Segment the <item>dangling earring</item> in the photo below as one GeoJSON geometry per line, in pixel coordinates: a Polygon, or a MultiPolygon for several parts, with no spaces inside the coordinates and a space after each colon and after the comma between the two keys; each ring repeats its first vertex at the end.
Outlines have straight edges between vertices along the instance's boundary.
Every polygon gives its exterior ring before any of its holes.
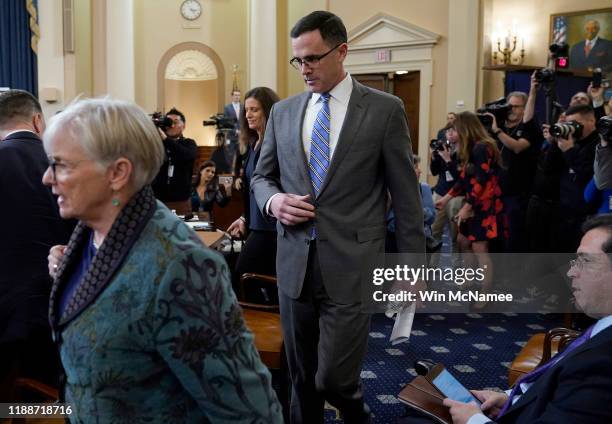
{"type": "Polygon", "coordinates": [[[112,200],[112,205],[116,207],[117,207],[121,204],[120,203],[119,199],[115,198],[113,199],[112,200]]]}

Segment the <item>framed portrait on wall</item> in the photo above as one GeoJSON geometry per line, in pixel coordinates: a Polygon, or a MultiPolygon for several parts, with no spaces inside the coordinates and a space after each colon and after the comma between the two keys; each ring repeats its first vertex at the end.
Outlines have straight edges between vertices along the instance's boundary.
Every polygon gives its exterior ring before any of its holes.
{"type": "Polygon", "coordinates": [[[595,68],[600,68],[605,72],[612,72],[612,8],[556,14],[551,15],[550,24],[550,43],[567,43],[569,47],[569,68],[577,70],[586,70],[591,71],[595,68]]]}

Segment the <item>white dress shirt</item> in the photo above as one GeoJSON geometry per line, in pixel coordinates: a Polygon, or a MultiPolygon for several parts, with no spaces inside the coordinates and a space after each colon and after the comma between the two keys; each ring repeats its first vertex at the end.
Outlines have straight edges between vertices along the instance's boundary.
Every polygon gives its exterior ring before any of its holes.
{"type": "MultiPolygon", "coordinates": [[[[330,146],[330,163],[338,142],[340,132],[345,119],[348,106],[353,87],[353,83],[349,73],[347,73],[344,79],[339,83],[329,92],[330,96],[329,103],[331,121],[330,124],[330,134],[329,138],[330,146]]],[[[304,151],[308,161],[310,158],[310,153],[312,133],[316,117],[322,106],[322,102],[319,101],[321,97],[321,93],[313,93],[307,105],[302,128],[302,140],[304,151]]]]}
{"type": "MultiPolygon", "coordinates": [[[[338,142],[339,137],[346,115],[349,102],[353,87],[352,77],[347,71],[345,78],[340,82],[329,92],[330,96],[329,103],[330,113],[330,164],[338,142]]],[[[312,133],[316,117],[322,106],[322,102],[319,102],[321,95],[320,93],[313,93],[307,105],[302,126],[302,143],[307,160],[310,160],[310,153],[312,133]]],[[[278,193],[270,197],[266,203],[265,210],[270,215],[270,206],[272,199],[280,193],[278,193]]],[[[299,195],[303,195],[308,193],[295,193],[299,195]]]]}

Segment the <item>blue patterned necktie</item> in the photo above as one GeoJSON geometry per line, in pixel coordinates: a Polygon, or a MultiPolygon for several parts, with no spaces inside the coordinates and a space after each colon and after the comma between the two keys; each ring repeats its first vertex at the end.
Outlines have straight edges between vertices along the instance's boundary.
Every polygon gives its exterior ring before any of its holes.
{"type": "Polygon", "coordinates": [[[505,414],[512,405],[513,398],[517,395],[522,394],[521,383],[533,383],[550,368],[560,361],[572,351],[587,341],[590,337],[594,326],[590,326],[580,337],[576,339],[562,352],[554,357],[542,366],[537,368],[519,379],[515,384],[506,402],[503,406],[498,415],[498,418],[505,414]]]}
{"type": "Polygon", "coordinates": [[[309,172],[312,184],[314,189],[315,197],[318,196],[330,164],[330,112],[329,105],[330,93],[323,93],[320,97],[319,101],[323,103],[316,117],[311,138],[311,145],[309,163],[309,172]]]}

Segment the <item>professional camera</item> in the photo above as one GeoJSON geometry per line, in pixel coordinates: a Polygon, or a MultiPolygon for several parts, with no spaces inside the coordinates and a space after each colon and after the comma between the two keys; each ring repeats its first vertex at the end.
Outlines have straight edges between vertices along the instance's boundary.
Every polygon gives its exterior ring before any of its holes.
{"type": "Polygon", "coordinates": [[[209,120],[203,121],[203,126],[216,126],[217,130],[230,129],[235,129],[235,123],[234,119],[226,117],[223,113],[210,116],[209,120]]]}
{"type": "Polygon", "coordinates": [[[505,98],[501,98],[495,101],[487,103],[476,111],[480,121],[487,130],[490,132],[493,121],[491,117],[483,114],[490,113],[494,115],[496,120],[499,125],[504,122],[507,117],[508,113],[510,109],[507,103],[505,98]]]}
{"type": "Polygon", "coordinates": [[[562,138],[567,139],[571,135],[577,140],[581,139],[582,135],[583,125],[576,121],[566,121],[566,122],[554,124],[550,129],[551,135],[562,138]]]}
{"type": "Polygon", "coordinates": [[[545,84],[554,82],[554,78],[555,74],[553,70],[549,68],[542,68],[544,69],[539,69],[535,71],[535,73],[534,77],[537,82],[545,84]]]}
{"type": "Polygon", "coordinates": [[[173,123],[172,119],[164,115],[160,112],[155,112],[149,115],[152,117],[152,120],[156,127],[160,128],[163,131],[167,130],[168,128],[172,127],[173,123]]]}
{"type": "Polygon", "coordinates": [[[451,144],[449,140],[444,140],[432,139],[430,142],[430,148],[435,151],[442,151],[446,149],[446,148],[450,149],[451,148],[451,144]]]}
{"type": "Polygon", "coordinates": [[[604,140],[608,142],[608,143],[612,142],[612,116],[604,116],[598,120],[597,125],[597,129],[604,140]]]}

